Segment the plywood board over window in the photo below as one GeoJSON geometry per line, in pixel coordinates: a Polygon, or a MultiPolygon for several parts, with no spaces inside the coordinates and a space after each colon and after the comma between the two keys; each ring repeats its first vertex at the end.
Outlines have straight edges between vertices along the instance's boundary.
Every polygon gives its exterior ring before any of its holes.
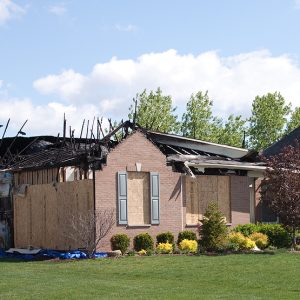
{"type": "Polygon", "coordinates": [[[226,222],[231,222],[230,203],[230,180],[229,176],[204,176],[197,176],[194,179],[189,176],[185,176],[186,192],[186,224],[191,225],[199,223],[199,221],[203,216],[209,203],[212,202],[217,202],[220,210],[224,214],[226,218],[226,222]]]}
{"type": "Polygon", "coordinates": [[[128,225],[141,225],[150,224],[150,174],[145,172],[128,172],[128,225]]]}

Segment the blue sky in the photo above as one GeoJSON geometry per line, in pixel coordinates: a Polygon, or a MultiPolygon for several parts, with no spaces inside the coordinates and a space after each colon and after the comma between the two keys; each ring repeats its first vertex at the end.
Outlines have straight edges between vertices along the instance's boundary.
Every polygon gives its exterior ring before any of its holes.
{"type": "Polygon", "coordinates": [[[0,0],[0,105],[0,124],[12,117],[11,133],[17,128],[23,119],[29,118],[29,134],[48,133],[55,134],[61,127],[60,120],[64,111],[74,127],[78,128],[82,119],[99,115],[116,118],[126,117],[131,98],[144,88],[151,89],[161,86],[164,92],[172,95],[180,114],[191,93],[207,89],[214,101],[216,114],[223,116],[233,113],[248,115],[254,95],[279,90],[295,106],[300,104],[300,69],[299,65],[300,47],[299,37],[300,21],[300,1],[290,0],[258,0],[244,1],[238,0],[180,1],[52,1],[0,0]]]}

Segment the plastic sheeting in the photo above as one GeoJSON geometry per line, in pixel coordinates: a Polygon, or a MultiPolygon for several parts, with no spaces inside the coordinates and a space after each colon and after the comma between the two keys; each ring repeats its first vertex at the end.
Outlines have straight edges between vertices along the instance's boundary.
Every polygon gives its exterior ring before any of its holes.
{"type": "MultiPolygon", "coordinates": [[[[2,249],[0,249],[0,259],[2,258],[10,259],[14,259],[27,260],[25,261],[32,260],[54,259],[56,258],[64,260],[65,259],[87,259],[88,257],[86,253],[82,251],[76,250],[65,252],[53,250],[45,249],[39,251],[38,253],[34,254],[23,254],[16,251],[12,252],[14,253],[9,253],[2,249]]],[[[103,258],[108,257],[108,254],[105,252],[97,252],[91,257],[94,258],[103,258]]]]}

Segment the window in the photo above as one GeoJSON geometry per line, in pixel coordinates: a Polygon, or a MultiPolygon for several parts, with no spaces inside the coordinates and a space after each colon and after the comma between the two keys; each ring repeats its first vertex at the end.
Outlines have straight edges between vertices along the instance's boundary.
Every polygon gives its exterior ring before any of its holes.
{"type": "Polygon", "coordinates": [[[159,196],[160,192],[159,181],[159,173],[149,172],[118,172],[118,206],[119,224],[137,225],[154,224],[159,224],[159,196]]]}

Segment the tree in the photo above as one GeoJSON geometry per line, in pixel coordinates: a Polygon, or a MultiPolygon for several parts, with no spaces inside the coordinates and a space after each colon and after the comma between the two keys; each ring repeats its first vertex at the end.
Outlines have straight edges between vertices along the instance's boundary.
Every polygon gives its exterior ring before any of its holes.
{"type": "Polygon", "coordinates": [[[241,147],[243,142],[246,121],[239,116],[230,115],[225,123],[221,118],[213,116],[212,110],[213,102],[209,99],[208,92],[203,93],[200,91],[198,93],[191,95],[186,107],[186,111],[183,115],[182,122],[182,132],[184,136],[190,137],[207,141],[224,144],[232,146],[241,147]]]}
{"type": "Polygon", "coordinates": [[[186,107],[186,111],[183,115],[182,120],[182,131],[183,135],[188,137],[214,142],[218,142],[219,137],[222,126],[222,120],[213,116],[212,112],[212,108],[213,102],[209,99],[208,92],[203,93],[200,91],[195,94],[196,95],[192,94],[188,102],[186,107]]]}
{"type": "Polygon", "coordinates": [[[230,115],[224,125],[221,131],[221,133],[218,140],[218,143],[237,147],[241,147],[243,146],[244,138],[244,134],[246,131],[246,121],[242,119],[241,115],[238,116],[230,115]]]}
{"type": "Polygon", "coordinates": [[[268,167],[265,176],[267,178],[261,190],[261,199],[279,218],[280,222],[291,229],[292,234],[293,248],[296,246],[296,230],[300,228],[300,149],[299,144],[297,141],[295,146],[289,146],[284,149],[283,152],[266,160],[268,167]]]}
{"type": "Polygon", "coordinates": [[[213,202],[209,204],[201,221],[201,225],[199,228],[199,234],[201,237],[201,242],[204,249],[208,251],[216,251],[220,249],[226,243],[227,237],[227,230],[225,218],[223,214],[219,211],[217,203],[213,202]]]}
{"type": "Polygon", "coordinates": [[[115,211],[112,209],[105,210],[90,210],[86,212],[70,216],[66,221],[66,225],[65,236],[72,240],[81,247],[85,248],[89,257],[92,257],[96,251],[101,241],[111,230],[115,223],[115,211]]]}
{"type": "MultiPolygon", "coordinates": [[[[163,132],[178,132],[179,125],[177,121],[177,117],[174,113],[176,109],[172,105],[172,100],[171,96],[164,96],[160,88],[158,88],[154,93],[152,89],[148,95],[145,89],[142,93],[137,95],[137,105],[136,122],[141,126],[147,129],[152,130],[163,132]]],[[[133,105],[129,108],[130,112],[128,116],[130,120],[133,120],[135,116],[135,108],[133,105]]]]}
{"type": "Polygon", "coordinates": [[[286,134],[287,133],[289,133],[295,129],[300,126],[300,107],[296,107],[294,111],[292,112],[290,120],[287,124],[286,134]]]}
{"type": "Polygon", "coordinates": [[[290,104],[286,105],[283,96],[278,92],[273,93],[269,93],[266,95],[256,97],[252,104],[252,114],[249,120],[250,122],[249,135],[250,133],[250,144],[254,149],[259,150],[265,149],[280,138],[281,138],[284,132],[284,127],[287,120],[287,116],[290,112],[290,104]]]}

